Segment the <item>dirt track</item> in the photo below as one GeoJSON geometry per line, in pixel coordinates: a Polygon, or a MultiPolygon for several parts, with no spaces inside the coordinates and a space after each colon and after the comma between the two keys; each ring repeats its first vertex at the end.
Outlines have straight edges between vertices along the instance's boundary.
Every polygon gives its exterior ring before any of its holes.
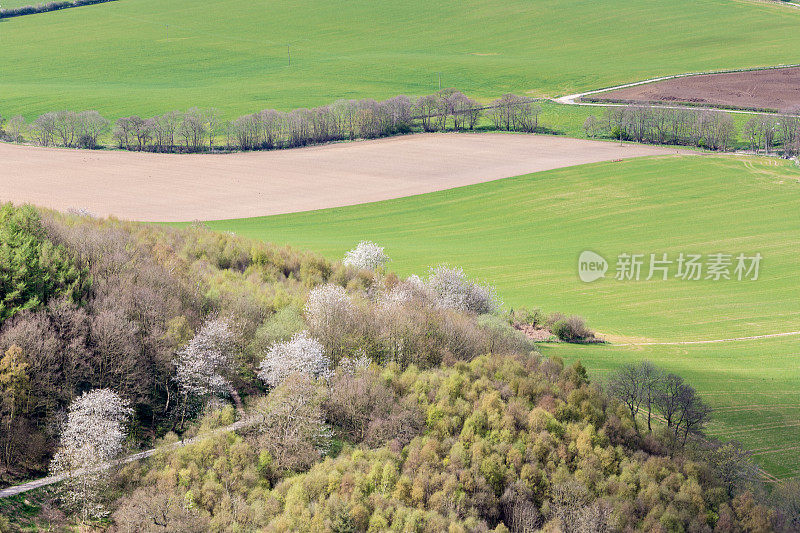
{"type": "Polygon", "coordinates": [[[631,157],[676,153],[675,149],[638,145],[629,145],[545,136],[484,133],[480,134],[428,134],[279,151],[210,155],[180,155],[137,153],[119,151],[95,152],[0,144],[0,201],[26,202],[61,210],[83,208],[97,215],[147,221],[187,221],[247,217],[319,209],[401,197],[566,166],[631,157]]]}
{"type": "Polygon", "coordinates": [[[800,109],[800,67],[785,68],[677,77],[651,83],[637,85],[591,95],[591,101],[685,103],[703,106],[720,106],[747,109],[769,109],[784,112],[800,109]]]}

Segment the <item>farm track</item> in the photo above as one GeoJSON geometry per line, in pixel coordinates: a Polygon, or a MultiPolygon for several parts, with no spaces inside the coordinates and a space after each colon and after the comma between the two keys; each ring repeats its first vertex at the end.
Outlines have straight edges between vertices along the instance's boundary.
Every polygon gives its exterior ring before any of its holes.
{"type": "MultiPolygon", "coordinates": [[[[106,463],[92,470],[105,470],[112,467],[136,461],[150,457],[161,451],[168,451],[193,444],[201,440],[218,434],[247,428],[258,423],[258,418],[243,418],[230,425],[187,439],[159,447],[131,454],[117,461],[106,463]]],[[[49,476],[18,485],[13,486],[0,490],[0,498],[7,498],[61,482],[69,476],[60,475],[58,476],[49,476]]],[[[75,475],[79,475],[83,472],[78,471],[75,475]]]]}
{"type": "MultiPolygon", "coordinates": [[[[773,70],[796,67],[800,67],[800,64],[788,64],[756,69],[728,70],[697,72],[665,76],[609,87],[553,98],[554,102],[567,105],[602,107],[627,107],[629,103],[599,102],[584,102],[580,100],[587,96],[640,86],[665,81],[698,76],[767,70],[773,70]]],[[[669,109],[714,110],[723,110],[730,113],[752,115],[772,115],[776,113],[743,109],[729,109],[720,107],[708,106],[683,105],[679,104],[673,105],[661,105],[648,102],[640,104],[650,108],[669,109]]]]}
{"type": "Polygon", "coordinates": [[[33,147],[0,143],[0,158],[4,166],[0,189],[0,200],[33,204],[58,210],[81,209],[99,216],[154,222],[175,222],[242,218],[322,209],[399,198],[563,167],[636,157],[693,152],[661,147],[585,140],[541,135],[493,133],[419,134],[284,150],[223,154],[176,155],[118,151],[92,151],[33,147]]]}
{"type": "Polygon", "coordinates": [[[765,339],[770,338],[790,336],[800,335],[800,331],[794,331],[792,332],[787,332],[752,336],[732,338],[707,340],[687,341],[659,342],[628,343],[612,344],[614,346],[670,346],[687,345],[708,344],[743,341],[765,339]]]}

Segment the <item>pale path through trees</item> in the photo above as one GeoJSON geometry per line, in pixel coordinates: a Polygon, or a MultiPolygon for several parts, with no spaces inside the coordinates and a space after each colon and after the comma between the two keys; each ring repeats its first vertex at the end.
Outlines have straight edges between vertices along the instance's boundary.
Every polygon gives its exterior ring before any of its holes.
{"type": "MultiPolygon", "coordinates": [[[[227,432],[240,430],[260,423],[259,417],[251,417],[249,418],[244,418],[230,425],[187,439],[157,448],[150,449],[127,456],[118,461],[104,464],[97,469],[101,470],[117,465],[136,461],[153,456],[156,452],[169,451],[181,447],[190,445],[208,437],[227,432]]],[[[40,488],[58,483],[64,480],[66,476],[50,476],[0,490],[0,498],[5,498],[14,496],[40,488]]],[[[78,475],[82,473],[78,471],[74,473],[78,475]]]]}

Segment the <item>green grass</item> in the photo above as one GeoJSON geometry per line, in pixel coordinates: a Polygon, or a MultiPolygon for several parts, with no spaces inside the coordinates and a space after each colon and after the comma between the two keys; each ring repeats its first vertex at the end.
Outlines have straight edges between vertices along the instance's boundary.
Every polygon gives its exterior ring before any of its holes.
{"type": "Polygon", "coordinates": [[[707,339],[765,334],[795,328],[800,321],[800,286],[796,282],[800,223],[795,212],[800,204],[800,169],[783,160],[746,157],[698,156],[649,158],[572,167],[396,200],[312,212],[208,223],[213,229],[234,231],[247,236],[316,250],[336,259],[361,239],[372,239],[386,246],[393,259],[392,268],[403,274],[423,271],[430,265],[446,261],[463,266],[468,273],[494,282],[508,306],[533,305],[585,315],[603,333],[658,340],[707,339]],[[679,252],[763,254],[764,258],[759,281],[658,281],[620,282],[607,278],[591,284],[582,283],[577,276],[577,257],[589,248],[609,259],[611,277],[619,253],[669,253],[673,260],[679,252]]]}
{"type": "Polygon", "coordinates": [[[0,97],[3,115],[22,113],[28,118],[49,110],[94,108],[112,118],[135,113],[146,115],[193,106],[218,107],[227,118],[268,107],[283,109],[321,104],[348,97],[389,97],[399,93],[422,94],[436,90],[440,71],[443,86],[456,86],[474,97],[488,99],[508,91],[533,95],[555,95],[671,73],[798,62],[800,12],[778,5],[730,0],[609,0],[604,2],[548,0],[409,2],[398,3],[357,0],[346,3],[224,0],[203,4],[181,0],[123,0],[116,2],[0,21],[0,97]],[[286,43],[291,43],[292,65],[287,67],[286,43]]]}
{"type": "Polygon", "coordinates": [[[800,366],[800,337],[786,337],[750,341],[684,346],[621,347],[607,346],[543,345],[541,349],[546,356],[558,355],[568,362],[580,360],[586,365],[592,377],[601,381],[620,364],[647,359],[684,377],[699,390],[702,396],[713,408],[713,419],[707,430],[710,436],[726,440],[735,440],[754,453],[754,458],[763,469],[779,478],[800,476],[800,366]]]}
{"type": "Polygon", "coordinates": [[[14,8],[31,5],[35,6],[36,5],[48,3],[44,0],[5,0],[0,2],[0,6],[4,9],[9,9],[14,8]]]}
{"type": "MultiPolygon", "coordinates": [[[[441,262],[461,265],[471,275],[493,282],[509,307],[524,305],[581,314],[600,332],[631,340],[654,341],[705,340],[800,330],[800,290],[797,251],[800,247],[800,168],[782,160],[750,157],[697,156],[647,158],[566,168],[403,199],[303,213],[207,223],[211,228],[318,251],[331,258],[339,258],[360,239],[372,239],[384,245],[393,260],[390,267],[402,274],[423,273],[428,266],[441,262]],[[673,259],[679,252],[761,253],[765,258],[757,281],[618,281],[606,278],[586,285],[577,276],[577,257],[588,248],[609,259],[611,278],[618,253],[668,253],[673,259]]],[[[547,347],[545,353],[556,353],[568,360],[580,359],[598,376],[621,363],[646,358],[686,377],[717,410],[710,431],[714,436],[739,440],[755,451],[760,464],[776,476],[800,475],[800,430],[800,336],[760,340],[701,345],[635,347],[562,345],[547,347]]]]}

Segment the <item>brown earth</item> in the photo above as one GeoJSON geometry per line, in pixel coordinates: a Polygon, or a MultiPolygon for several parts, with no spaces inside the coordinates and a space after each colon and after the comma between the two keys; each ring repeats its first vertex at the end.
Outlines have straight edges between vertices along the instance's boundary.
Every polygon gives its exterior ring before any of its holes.
{"type": "Polygon", "coordinates": [[[800,110],[800,67],[680,77],[591,95],[590,100],[595,101],[664,102],[749,109],[787,111],[800,110]]]}
{"type": "Polygon", "coordinates": [[[601,142],[548,136],[487,133],[473,134],[424,134],[279,151],[204,155],[182,155],[41,148],[0,143],[0,201],[30,203],[59,210],[82,209],[97,215],[144,221],[184,221],[250,217],[335,207],[407,196],[566,166],[640,156],[674,154],[676,150],[659,147],[601,142]]]}

